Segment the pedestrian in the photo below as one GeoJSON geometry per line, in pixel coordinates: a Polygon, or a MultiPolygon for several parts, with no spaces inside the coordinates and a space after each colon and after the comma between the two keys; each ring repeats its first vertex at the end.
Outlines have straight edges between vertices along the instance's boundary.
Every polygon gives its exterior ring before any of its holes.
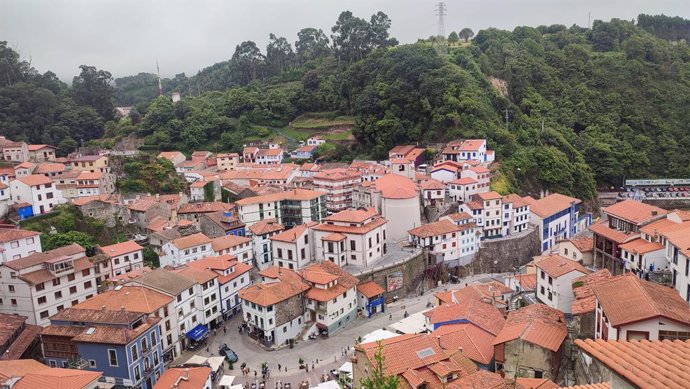
{"type": "Polygon", "coordinates": [[[278,371],[281,371],[281,364],[278,364],[278,371]]]}
{"type": "Polygon", "coordinates": [[[309,370],[309,365],[307,365],[309,364],[305,365],[305,369],[308,374],[309,370]]]}
{"type": "Polygon", "coordinates": [[[285,371],[286,373],[288,369],[286,365],[285,367],[285,371]]]}
{"type": "Polygon", "coordinates": [[[225,335],[227,332],[226,327],[223,327],[223,331],[225,335]]]}
{"type": "Polygon", "coordinates": [[[215,328],[214,331],[214,336],[218,335],[217,334],[217,328],[215,328]]]}
{"type": "Polygon", "coordinates": [[[314,366],[315,366],[313,361],[312,364],[312,370],[314,370],[314,366]]]}
{"type": "Polygon", "coordinates": [[[254,369],[254,374],[256,380],[257,375],[257,371],[255,370],[254,369]]]}
{"type": "Polygon", "coordinates": [[[320,363],[319,362],[318,358],[316,358],[316,364],[320,363]]]}
{"type": "Polygon", "coordinates": [[[392,320],[392,313],[390,313],[389,316],[389,320],[392,320]]]}

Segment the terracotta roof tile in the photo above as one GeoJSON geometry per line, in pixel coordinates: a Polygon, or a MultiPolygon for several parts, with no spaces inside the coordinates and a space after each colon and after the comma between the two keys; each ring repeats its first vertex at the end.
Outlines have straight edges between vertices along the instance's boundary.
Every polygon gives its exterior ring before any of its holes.
{"type": "Polygon", "coordinates": [[[44,175],[27,175],[29,176],[25,176],[16,178],[16,180],[17,180],[29,186],[35,186],[42,185],[51,184],[52,182],[49,178],[44,175]]]}
{"type": "Polygon", "coordinates": [[[598,360],[634,386],[643,389],[650,389],[665,388],[676,389],[687,388],[690,381],[690,341],[674,340],[655,341],[641,340],[623,341],[580,339],[576,339],[574,344],[583,351],[598,360]]]}
{"type": "Polygon", "coordinates": [[[570,207],[573,203],[577,204],[581,203],[581,200],[568,196],[557,193],[554,193],[538,200],[528,196],[523,198],[530,206],[530,211],[542,218],[546,218],[570,207]]]}
{"type": "Polygon", "coordinates": [[[549,275],[556,278],[574,271],[580,272],[584,275],[588,274],[591,272],[578,262],[565,258],[557,254],[550,254],[536,263],[536,267],[542,270],[549,275]]]}
{"type": "Polygon", "coordinates": [[[253,235],[264,235],[269,233],[276,232],[284,230],[284,226],[283,226],[274,218],[269,219],[265,219],[261,221],[257,222],[253,224],[248,228],[253,235]]]}
{"type": "Polygon", "coordinates": [[[490,192],[479,193],[475,196],[477,196],[484,201],[493,200],[502,198],[502,196],[498,193],[494,191],[488,191],[490,192]]]}
{"type": "Polygon", "coordinates": [[[86,250],[81,246],[75,243],[48,251],[39,253],[35,253],[23,258],[18,259],[5,262],[4,265],[12,269],[17,270],[23,269],[58,258],[68,256],[73,256],[84,255],[86,250]]]}
{"type": "Polygon", "coordinates": [[[309,285],[306,284],[298,274],[291,270],[272,266],[261,272],[260,275],[275,276],[270,278],[278,278],[280,282],[264,283],[255,284],[247,288],[240,290],[239,294],[241,299],[252,302],[264,307],[272,305],[303,293],[309,289],[309,285]]]}
{"type": "Polygon", "coordinates": [[[394,173],[389,173],[377,179],[374,183],[376,190],[379,191],[384,198],[395,199],[406,199],[418,196],[418,190],[416,184],[410,179],[394,173]]]}
{"type": "Polygon", "coordinates": [[[225,236],[214,238],[211,242],[212,250],[217,253],[223,250],[227,249],[244,244],[251,244],[251,238],[244,237],[232,235],[225,235],[225,236]]]}
{"type": "Polygon", "coordinates": [[[325,285],[337,280],[336,284],[324,289],[313,287],[307,292],[306,297],[318,301],[328,301],[340,295],[356,286],[359,280],[334,263],[329,261],[325,261],[320,263],[308,266],[300,271],[300,276],[305,280],[311,284],[318,284],[325,285]]]}
{"type": "Polygon", "coordinates": [[[659,243],[655,242],[650,242],[646,240],[642,239],[636,239],[618,246],[623,250],[636,254],[645,254],[656,251],[663,250],[665,247],[659,243]]]}
{"type": "Polygon", "coordinates": [[[322,192],[304,189],[292,189],[294,190],[280,192],[266,195],[246,198],[237,201],[236,205],[248,205],[253,204],[273,202],[286,200],[305,201],[313,200],[326,195],[326,193],[322,192]]]}
{"type": "Polygon", "coordinates": [[[196,283],[191,279],[182,275],[160,268],[147,272],[142,272],[142,274],[132,280],[135,283],[150,287],[168,294],[175,295],[179,294],[191,287],[196,283]]]}
{"type": "Polygon", "coordinates": [[[347,234],[364,234],[387,223],[387,220],[381,217],[376,217],[359,227],[348,226],[331,224],[322,223],[314,226],[313,228],[316,230],[347,234]]]}
{"type": "Polygon", "coordinates": [[[659,317],[664,317],[690,326],[690,308],[687,304],[674,289],[651,282],[642,280],[631,273],[628,273],[591,286],[593,291],[606,316],[615,327],[632,322],[659,317]]]}
{"type": "Polygon", "coordinates": [[[24,359],[22,360],[0,360],[0,383],[4,383],[8,379],[14,377],[22,377],[30,373],[48,369],[48,366],[32,359],[24,359]]]}
{"type": "Polygon", "coordinates": [[[552,381],[542,378],[531,378],[517,377],[516,382],[524,388],[527,389],[559,389],[558,385],[552,381]]]}
{"type": "Polygon", "coordinates": [[[357,286],[357,291],[362,294],[368,298],[374,297],[385,293],[385,289],[378,284],[373,281],[367,281],[358,285],[357,286]]]}
{"type": "Polygon", "coordinates": [[[157,291],[141,286],[127,286],[117,289],[109,290],[94,296],[74,306],[74,309],[98,310],[103,309],[111,311],[117,311],[123,308],[127,311],[154,314],[161,308],[172,302],[172,297],[157,291]]]}
{"type": "Polygon", "coordinates": [[[493,360],[494,354],[494,349],[493,342],[496,336],[471,323],[454,324],[444,325],[433,331],[432,336],[436,336],[439,340],[441,345],[444,349],[457,349],[462,350],[463,354],[472,360],[480,364],[487,365],[493,360]]]}
{"type": "Polygon", "coordinates": [[[426,238],[445,234],[449,234],[463,230],[463,227],[457,225],[446,219],[435,222],[421,225],[421,226],[410,230],[407,232],[411,235],[417,236],[422,238],[426,238]]]}
{"type": "Polygon", "coordinates": [[[611,216],[631,222],[638,225],[652,220],[668,213],[668,211],[658,207],[630,199],[627,199],[603,209],[603,212],[611,216]]]}
{"type": "Polygon", "coordinates": [[[665,236],[669,242],[675,246],[686,256],[690,257],[690,228],[685,229],[666,233],[665,236]]]}
{"type": "Polygon", "coordinates": [[[181,389],[198,389],[205,388],[205,385],[211,374],[211,367],[201,366],[203,367],[172,368],[166,369],[164,373],[160,376],[153,389],[168,389],[172,388],[181,389]],[[188,373],[188,379],[180,379],[180,377],[186,377],[188,373]]]}
{"type": "Polygon", "coordinates": [[[194,234],[175,239],[171,243],[179,249],[181,250],[209,243],[212,241],[211,239],[202,233],[196,233],[194,234]]]}
{"type": "Polygon", "coordinates": [[[600,235],[608,239],[621,244],[633,239],[637,238],[640,234],[628,234],[608,227],[608,221],[602,221],[593,224],[588,228],[594,233],[600,235]]]}
{"type": "Polygon", "coordinates": [[[324,219],[325,222],[332,222],[355,223],[361,223],[366,221],[374,217],[378,214],[376,208],[371,207],[364,209],[349,209],[341,211],[329,216],[324,219]]]}
{"type": "Polygon", "coordinates": [[[465,212],[460,212],[456,213],[445,216],[453,221],[465,220],[472,219],[472,216],[465,212]]]}
{"type": "Polygon", "coordinates": [[[308,229],[317,223],[312,222],[310,223],[301,224],[272,236],[269,239],[273,241],[294,242],[302,236],[303,234],[308,233],[308,229]]]}
{"type": "Polygon", "coordinates": [[[532,291],[536,290],[537,281],[537,277],[536,273],[532,274],[518,274],[514,275],[514,277],[520,286],[522,290],[527,291],[532,291]]]}
{"type": "Polygon", "coordinates": [[[189,267],[185,266],[185,267],[178,268],[173,270],[175,272],[191,279],[200,284],[203,284],[213,279],[218,278],[218,274],[212,270],[200,268],[193,267],[189,267]]]}
{"type": "Polygon", "coordinates": [[[478,372],[461,378],[452,383],[457,389],[522,389],[521,384],[512,384],[505,379],[499,374],[480,369],[478,372]]]}
{"type": "Polygon", "coordinates": [[[441,182],[437,180],[433,179],[428,179],[423,182],[420,185],[423,190],[445,190],[446,186],[441,182]]]}
{"type": "Polygon", "coordinates": [[[30,237],[34,237],[40,235],[40,233],[35,231],[26,230],[15,228],[0,228],[0,242],[3,243],[14,241],[20,239],[24,239],[30,237]]]}
{"type": "Polygon", "coordinates": [[[603,383],[589,384],[582,385],[578,385],[566,387],[562,387],[559,389],[611,389],[611,385],[608,381],[603,383]]]}
{"type": "Polygon", "coordinates": [[[594,241],[592,236],[579,235],[566,240],[573,244],[579,251],[583,252],[589,252],[593,251],[593,245],[594,241]]]}
{"type": "Polygon", "coordinates": [[[355,170],[341,168],[335,169],[322,170],[318,173],[312,177],[316,180],[324,180],[331,181],[348,180],[361,178],[362,175],[363,174],[355,170]]]}
{"type": "Polygon", "coordinates": [[[581,315],[594,312],[596,307],[596,298],[592,289],[592,285],[610,279],[612,276],[608,269],[602,269],[593,273],[573,279],[573,290],[575,297],[572,303],[572,315],[581,315]]]}
{"type": "Polygon", "coordinates": [[[525,341],[556,352],[561,346],[567,335],[567,331],[564,314],[560,311],[542,304],[532,304],[514,311],[510,312],[501,331],[497,336],[493,343],[495,345],[511,341],[519,338],[525,341]]]}
{"type": "Polygon", "coordinates": [[[34,389],[38,388],[47,389],[84,389],[89,388],[98,381],[102,374],[102,372],[62,368],[48,368],[27,374],[14,385],[12,389],[34,389]]]}
{"type": "Polygon", "coordinates": [[[222,211],[232,211],[235,207],[235,205],[231,203],[215,202],[196,202],[192,203],[182,204],[178,210],[178,214],[208,213],[222,211]]]}
{"type": "Polygon", "coordinates": [[[509,203],[513,204],[513,208],[519,208],[530,205],[523,199],[523,198],[516,194],[508,194],[510,195],[503,196],[502,201],[505,205],[505,203],[509,203]]]}
{"type": "Polygon", "coordinates": [[[503,315],[497,308],[490,304],[476,300],[466,300],[460,301],[456,304],[443,305],[424,312],[424,316],[428,318],[430,323],[435,324],[460,320],[466,320],[493,335],[499,334],[504,324],[505,320],[503,315]]]}
{"type": "Polygon", "coordinates": [[[463,177],[449,182],[449,184],[462,185],[468,185],[477,183],[478,181],[470,177],[463,177]]]}
{"type": "Polygon", "coordinates": [[[493,280],[488,282],[471,284],[463,288],[435,293],[434,295],[445,304],[455,304],[466,299],[475,300],[492,303],[498,303],[504,294],[509,294],[514,291],[503,284],[493,280]]]}
{"type": "Polygon", "coordinates": [[[131,253],[138,251],[143,250],[143,247],[139,245],[139,244],[132,240],[129,240],[124,242],[118,243],[112,245],[100,247],[100,249],[103,253],[111,258],[126,254],[131,253]]]}
{"type": "Polygon", "coordinates": [[[152,327],[157,325],[161,319],[157,317],[148,317],[143,323],[134,329],[130,329],[126,327],[102,326],[90,327],[96,329],[92,332],[88,331],[89,327],[81,327],[83,332],[73,338],[73,342],[84,343],[114,344],[125,345],[130,343],[152,327]]]}

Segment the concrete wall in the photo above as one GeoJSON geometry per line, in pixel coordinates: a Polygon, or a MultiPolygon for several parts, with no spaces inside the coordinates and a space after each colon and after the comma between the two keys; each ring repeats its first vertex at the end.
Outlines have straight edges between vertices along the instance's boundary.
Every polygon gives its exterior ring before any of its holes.
{"type": "Polygon", "coordinates": [[[523,233],[515,234],[505,238],[491,239],[487,239],[482,241],[480,250],[476,255],[471,265],[475,274],[481,273],[502,272],[514,271],[514,267],[518,267],[531,261],[533,256],[541,255],[540,245],[541,241],[537,229],[532,228],[523,233]]]}
{"type": "Polygon", "coordinates": [[[422,287],[423,276],[425,269],[424,257],[421,253],[411,257],[406,261],[388,266],[375,267],[369,271],[364,273],[354,275],[362,282],[371,280],[383,287],[387,291],[383,294],[385,301],[392,301],[394,296],[402,297],[409,294],[419,295],[423,290],[426,291],[432,286],[430,280],[422,287]],[[403,288],[393,291],[387,290],[387,276],[397,272],[402,272],[403,276],[403,288]]]}
{"type": "Polygon", "coordinates": [[[504,369],[506,377],[515,377],[516,372],[518,377],[534,378],[534,370],[543,371],[543,378],[554,380],[557,378],[552,376],[552,360],[554,355],[551,351],[522,340],[518,339],[516,340],[504,343],[505,347],[505,356],[504,369]]]}

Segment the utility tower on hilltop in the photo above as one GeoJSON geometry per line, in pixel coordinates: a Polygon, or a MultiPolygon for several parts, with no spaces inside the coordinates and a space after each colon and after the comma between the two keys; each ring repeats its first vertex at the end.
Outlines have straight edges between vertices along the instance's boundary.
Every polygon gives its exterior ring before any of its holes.
{"type": "Polygon", "coordinates": [[[438,36],[441,37],[445,37],[444,21],[444,17],[446,14],[446,4],[443,2],[439,2],[435,7],[436,14],[438,17],[438,36]]]}

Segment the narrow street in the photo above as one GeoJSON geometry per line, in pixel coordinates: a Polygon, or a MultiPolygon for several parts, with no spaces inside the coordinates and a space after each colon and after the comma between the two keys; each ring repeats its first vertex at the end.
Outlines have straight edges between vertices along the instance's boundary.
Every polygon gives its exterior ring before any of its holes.
{"type": "Polygon", "coordinates": [[[244,333],[237,331],[242,319],[239,314],[225,323],[226,332],[221,328],[217,332],[211,331],[208,341],[208,353],[205,348],[194,351],[186,351],[174,361],[173,365],[184,363],[194,355],[212,356],[217,354],[219,346],[224,343],[237,353],[239,360],[234,366],[233,370],[228,371],[226,366],[225,374],[236,376],[235,384],[262,382],[261,366],[264,362],[268,364],[271,373],[266,388],[275,388],[278,381],[291,383],[293,387],[303,380],[308,380],[311,386],[319,383],[322,375],[334,369],[338,369],[342,364],[349,361],[356,339],[369,333],[402,319],[406,310],[410,315],[427,309],[427,303],[435,304],[434,293],[449,288],[458,288],[468,283],[490,278],[491,274],[481,274],[462,278],[458,284],[448,284],[426,291],[423,296],[403,298],[386,306],[386,313],[376,315],[371,318],[357,318],[344,329],[327,338],[319,338],[312,340],[297,340],[293,349],[285,348],[273,352],[263,349],[244,333]],[[250,370],[249,376],[242,376],[240,368],[241,363],[245,363],[250,370]],[[309,372],[299,369],[300,357],[309,365],[309,372]],[[282,371],[277,371],[279,363],[282,371]],[[253,372],[256,371],[256,380],[253,372]]]}

